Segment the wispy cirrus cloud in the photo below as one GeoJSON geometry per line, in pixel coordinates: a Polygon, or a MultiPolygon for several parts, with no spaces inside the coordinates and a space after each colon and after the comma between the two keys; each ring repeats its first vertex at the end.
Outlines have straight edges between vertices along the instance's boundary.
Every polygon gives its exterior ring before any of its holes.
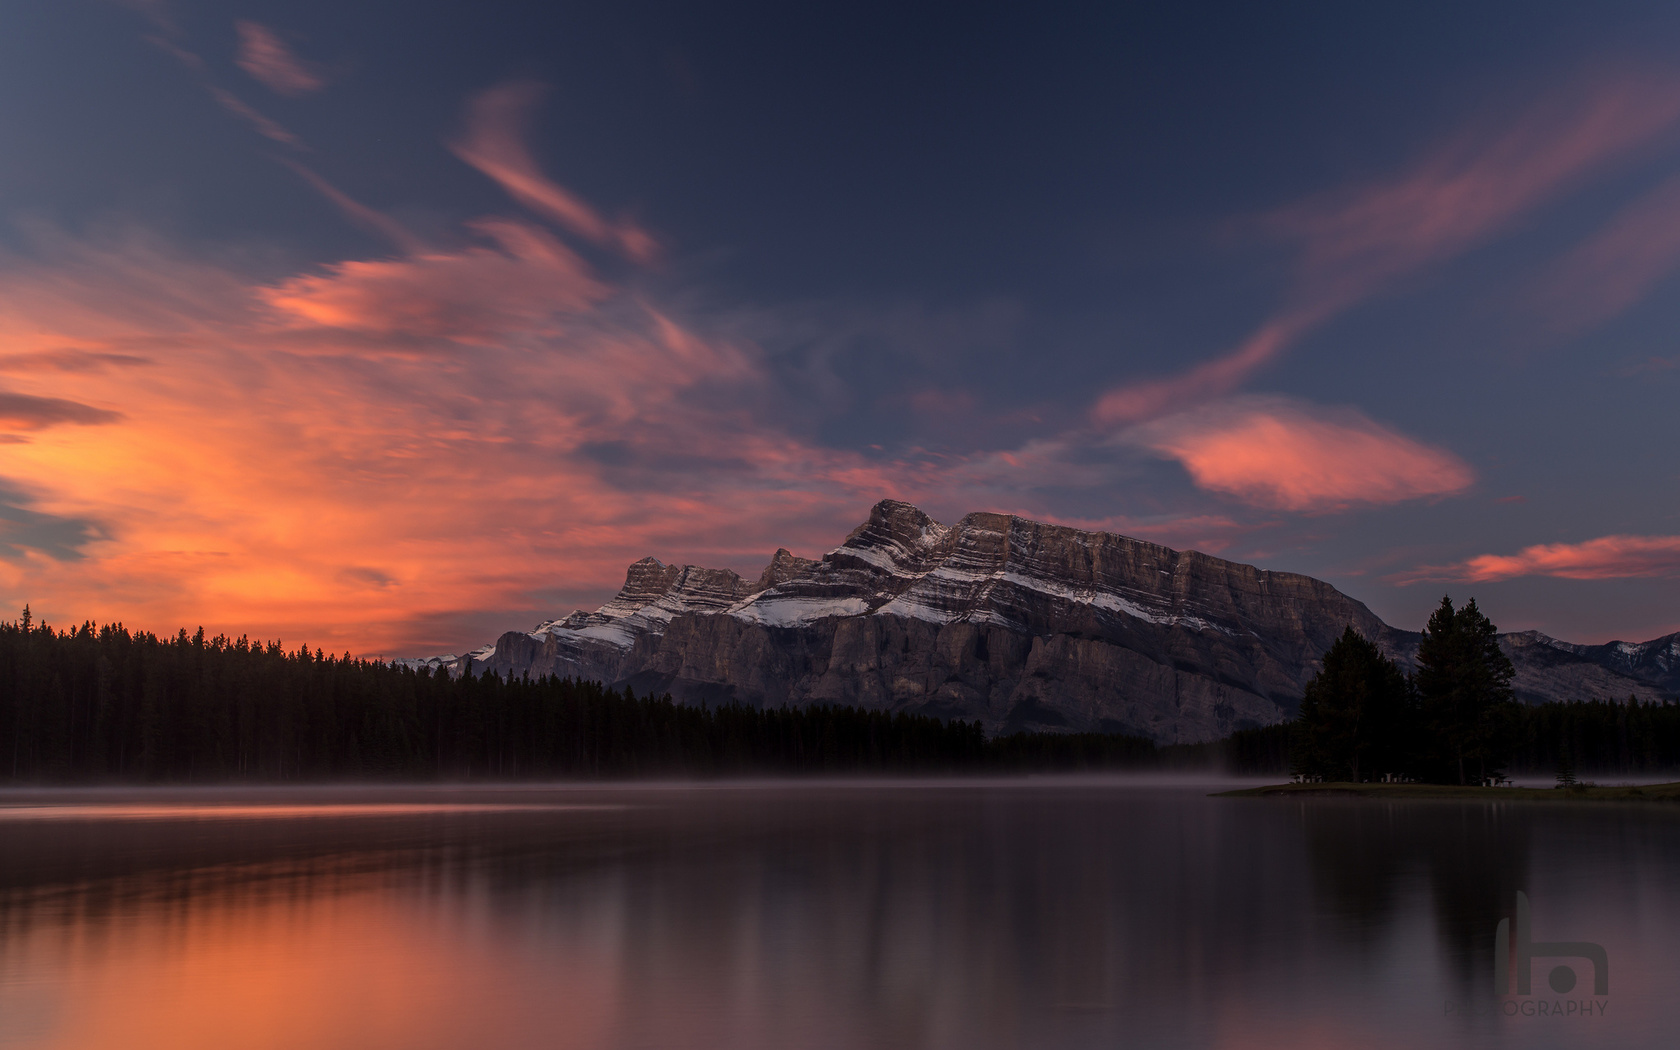
{"type": "Polygon", "coordinates": [[[1097,424],[1108,426],[1128,424],[1155,418],[1166,412],[1206,399],[1225,395],[1238,387],[1256,370],[1276,357],[1284,349],[1331,312],[1329,307],[1322,305],[1288,312],[1264,324],[1232,352],[1194,367],[1176,376],[1127,384],[1104,393],[1092,408],[1092,418],[1097,424]]]}
{"type": "MultiPolygon", "coordinates": [[[[165,624],[195,618],[258,634],[311,638],[368,652],[418,652],[459,645],[463,640],[424,634],[462,610],[529,608],[536,593],[610,594],[629,560],[651,553],[754,570],[781,543],[815,552],[879,497],[928,492],[937,465],[827,448],[754,412],[779,400],[756,347],[702,334],[683,317],[607,281],[557,236],[533,223],[495,216],[466,223],[464,243],[434,248],[295,162],[294,170],[355,223],[388,237],[395,255],[345,259],[262,280],[140,233],[88,241],[35,225],[27,255],[0,255],[0,366],[15,382],[0,406],[11,427],[8,468],[36,499],[10,527],[27,556],[0,559],[0,590],[27,600],[49,596],[60,612],[165,624]],[[23,541],[66,522],[66,543],[23,541]]],[[[524,201],[568,231],[647,259],[654,240],[631,225],[612,223],[536,170],[505,108],[470,122],[477,159],[503,163],[524,201]]]]}
{"type": "Polygon", "coordinates": [[[145,16],[155,31],[144,36],[145,40],[169,56],[189,71],[217,104],[225,110],[250,124],[258,133],[271,140],[300,151],[308,151],[307,145],[284,126],[260,112],[216,82],[203,58],[183,43],[181,30],[171,16],[165,4],[152,2],[137,2],[126,4],[145,16]]]}
{"type": "Polygon", "coordinates": [[[1510,227],[1516,219],[1555,199],[1680,122],[1680,77],[1659,73],[1590,76],[1510,119],[1466,129],[1397,176],[1307,200],[1265,216],[1262,227],[1299,250],[1294,285],[1285,304],[1233,350],[1178,375],[1125,384],[1099,396],[1091,416],[1098,425],[1117,426],[1152,418],[1181,406],[1228,393],[1323,322],[1430,265],[1452,258],[1510,227]]]}
{"type": "Polygon", "coordinates": [[[1125,439],[1181,462],[1196,486],[1263,507],[1310,513],[1340,510],[1359,504],[1385,504],[1462,492],[1475,481],[1474,471],[1450,452],[1418,442],[1349,408],[1328,408],[1277,397],[1238,397],[1169,416],[1127,431],[1125,439]]]}
{"type": "Polygon", "coordinates": [[[235,24],[239,39],[236,63],[248,74],[278,94],[289,96],[298,96],[317,91],[325,86],[325,81],[316,66],[299,58],[272,29],[255,22],[242,20],[235,24]]]}
{"type": "Polygon", "coordinates": [[[1645,298],[1655,285],[1680,266],[1680,176],[1663,182],[1621,210],[1604,228],[1551,266],[1533,293],[1533,307],[1565,333],[1578,331],[1613,318],[1645,298]]]}
{"type": "MultiPolygon", "coordinates": [[[[32,256],[0,257],[0,339],[33,364],[72,346],[76,354],[152,360],[148,368],[26,369],[8,374],[32,397],[54,391],[124,413],[107,427],[51,427],[9,452],[7,471],[35,495],[33,527],[62,522],[75,546],[42,546],[0,565],[0,590],[56,616],[94,616],[150,625],[201,622],[220,628],[388,655],[444,650],[475,639],[436,633],[510,609],[497,628],[568,610],[540,605],[551,592],[587,604],[616,590],[626,563],[647,554],[756,572],[780,544],[812,556],[831,546],[877,499],[892,496],[958,511],[997,506],[1045,516],[1029,495],[1034,485],[1104,486],[1112,476],[1057,441],[1030,442],[1002,453],[865,452],[823,445],[810,421],[777,409],[785,395],[760,347],[711,334],[703,323],[608,281],[543,230],[505,217],[473,223],[477,244],[337,262],[275,279],[255,279],[138,236],[97,243],[39,232],[32,256]]],[[[1167,542],[1217,549],[1247,527],[1218,516],[1164,513],[1102,522],[1167,542]]]]}
{"type": "Polygon", "coordinates": [[[1532,545],[1512,555],[1483,554],[1449,566],[1429,566],[1388,577],[1389,582],[1400,584],[1448,581],[1488,582],[1527,576],[1542,576],[1581,580],[1680,576],[1680,536],[1609,535],[1582,542],[1532,545]]]}
{"type": "Polygon", "coordinates": [[[351,197],[312,169],[289,158],[280,158],[283,163],[332,204],[356,226],[385,238],[397,247],[411,254],[424,251],[424,243],[399,222],[351,197]]]}
{"type": "Polygon", "coordinates": [[[0,591],[57,611],[159,625],[195,621],[372,652],[401,653],[455,646],[464,641],[414,633],[445,610],[528,607],[533,591],[560,586],[611,593],[628,562],[647,553],[751,568],[779,545],[832,543],[835,522],[902,488],[899,467],[812,445],[743,414],[764,374],[750,349],[718,344],[542,251],[508,237],[487,247],[387,260],[353,260],[269,284],[222,274],[229,293],[212,303],[195,299],[203,265],[116,243],[62,249],[57,267],[30,258],[0,267],[0,340],[35,354],[28,342],[75,343],[89,353],[156,357],[152,368],[13,374],[25,391],[0,400],[9,425],[36,427],[28,444],[8,445],[8,472],[39,499],[11,529],[99,521],[107,539],[80,561],[17,558],[0,567],[0,591]],[[47,423],[99,421],[109,426],[45,427],[47,423]],[[453,287],[476,294],[431,301],[453,287]],[[179,283],[176,294],[146,294],[179,283]]]}
{"type": "Polygon", "coordinates": [[[875,500],[891,494],[916,498],[938,487],[944,465],[827,448],[755,410],[778,399],[760,350],[704,333],[689,320],[607,281],[552,234],[530,223],[494,217],[469,224],[469,244],[339,261],[276,279],[255,279],[139,234],[95,242],[35,228],[29,255],[0,256],[0,333],[19,426],[37,426],[26,443],[8,446],[8,472],[36,498],[11,530],[31,555],[0,559],[0,591],[58,613],[161,625],[199,620],[236,630],[385,654],[443,650],[465,640],[426,634],[462,610],[529,609],[539,591],[609,595],[629,561],[647,554],[756,570],[779,544],[818,553],[875,500]],[[97,545],[71,526],[97,521],[97,545]],[[55,521],[65,523],[65,543],[48,543],[55,521]]]}
{"type": "Polygon", "coordinates": [[[102,371],[113,368],[138,367],[152,364],[152,359],[133,354],[97,353],[71,348],[62,348],[25,353],[0,354],[0,372],[38,372],[42,371],[75,372],[102,371]]]}
{"type": "Polygon", "coordinates": [[[496,245],[450,251],[423,251],[398,259],[354,260],[329,265],[320,273],[296,276],[257,292],[289,326],[306,325],[390,335],[445,339],[473,343],[520,334],[537,336],[560,314],[581,312],[608,295],[608,289],[571,250],[540,228],[504,220],[480,220],[471,226],[496,245]]]}
{"type": "MultiPolygon", "coordinates": [[[[262,136],[300,153],[311,152],[308,143],[216,82],[202,58],[178,42],[179,31],[160,5],[135,5],[152,20],[157,32],[145,38],[186,67],[218,106],[249,124],[262,136]]],[[[239,22],[242,44],[239,63],[248,72],[281,94],[297,94],[318,89],[323,84],[309,66],[293,58],[276,35],[256,23],[239,22]]],[[[316,171],[284,155],[276,158],[343,213],[353,224],[384,237],[403,250],[413,254],[423,248],[421,240],[399,222],[351,197],[316,171]]]]}
{"type": "Polygon", "coordinates": [[[224,109],[249,123],[257,132],[270,140],[301,151],[307,151],[307,147],[301,139],[283,126],[255,109],[229,91],[213,84],[207,86],[208,93],[224,109]]]}
{"type": "Polygon", "coordinates": [[[452,147],[457,156],[499,184],[513,199],[597,244],[613,247],[639,263],[653,260],[658,250],[656,239],[633,223],[607,221],[591,206],[543,174],[526,145],[523,130],[530,110],[544,89],[531,81],[499,85],[481,93],[470,103],[466,133],[452,147]]]}

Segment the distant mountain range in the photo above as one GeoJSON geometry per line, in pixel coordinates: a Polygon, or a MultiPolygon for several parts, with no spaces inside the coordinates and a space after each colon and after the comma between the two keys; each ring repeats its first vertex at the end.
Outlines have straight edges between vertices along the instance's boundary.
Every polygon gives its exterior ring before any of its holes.
{"type": "MultiPolygon", "coordinates": [[[[1421,635],[1390,627],[1359,602],[1311,576],[1273,571],[1112,534],[1089,532],[993,513],[972,513],[954,525],[942,525],[908,503],[880,502],[841,545],[813,562],[780,549],[755,582],[727,570],[667,565],[649,557],[630,565],[623,590],[602,608],[508,633],[473,653],[410,662],[461,671],[566,675],[671,695],[686,703],[767,705],[833,703],[980,720],[992,729],[1130,732],[1164,743],[1204,741],[1290,717],[1328,647],[1348,624],[1409,667],[1421,635]]],[[[1574,645],[1531,631],[1500,636],[1517,670],[1516,690],[1523,701],[1680,697],[1680,633],[1638,644],[1574,645]]]]}

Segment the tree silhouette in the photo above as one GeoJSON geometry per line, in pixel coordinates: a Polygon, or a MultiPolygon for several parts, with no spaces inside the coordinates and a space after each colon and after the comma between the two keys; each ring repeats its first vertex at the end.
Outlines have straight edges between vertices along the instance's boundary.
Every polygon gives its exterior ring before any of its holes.
{"type": "Polygon", "coordinates": [[[1478,610],[1474,598],[1456,611],[1446,595],[1425,628],[1418,654],[1415,682],[1419,696],[1420,725],[1425,743],[1420,770],[1426,780],[1467,784],[1472,774],[1478,782],[1503,771],[1518,740],[1522,713],[1515,702],[1511,682],[1515,670],[1498,645],[1496,627],[1478,610]]]}
{"type": "Polygon", "coordinates": [[[1349,625],[1324,657],[1323,668],[1307,686],[1291,742],[1291,766],[1295,773],[1326,780],[1357,781],[1408,772],[1413,754],[1414,705],[1411,684],[1398,666],[1349,625]]]}

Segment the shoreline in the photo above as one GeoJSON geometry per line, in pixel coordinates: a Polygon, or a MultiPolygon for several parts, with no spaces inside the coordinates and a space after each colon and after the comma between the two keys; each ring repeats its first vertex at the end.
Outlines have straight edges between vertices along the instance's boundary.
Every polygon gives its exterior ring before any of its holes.
{"type": "Polygon", "coordinates": [[[1398,799],[1469,799],[1485,801],[1535,801],[1554,802],[1577,801],[1680,801],[1680,782],[1642,785],[1598,786],[1579,785],[1567,788],[1491,787],[1453,785],[1333,782],[1329,783],[1287,783],[1211,793],[1209,797],[1242,798],[1281,798],[1298,797],[1398,799]]]}

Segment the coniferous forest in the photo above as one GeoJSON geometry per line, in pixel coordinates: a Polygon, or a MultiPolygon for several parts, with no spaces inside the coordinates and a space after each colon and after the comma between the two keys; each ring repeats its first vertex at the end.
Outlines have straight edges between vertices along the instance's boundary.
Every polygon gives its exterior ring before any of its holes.
{"type": "MultiPolygon", "coordinates": [[[[1208,768],[1253,775],[1280,774],[1306,757],[1332,775],[1367,780],[1417,760],[1416,740],[1444,737],[1454,713],[1437,713],[1426,730],[1413,686],[1343,639],[1303,704],[1303,721],[1242,731],[1214,744],[1161,746],[1126,735],[1021,733],[988,738],[979,723],[833,706],[795,708],[697,707],[568,679],[462,677],[297,648],[179,632],[173,638],[88,623],[64,632],[32,621],[0,622],[0,783],[73,783],[691,777],[808,774],[966,774],[1208,768]],[[1346,697],[1351,689],[1371,710],[1348,716],[1346,697]]],[[[1427,760],[1437,779],[1452,780],[1462,753],[1480,774],[1492,761],[1501,769],[1647,772],[1680,767],[1680,706],[1585,703],[1499,707],[1492,718],[1468,715],[1470,751],[1437,751],[1427,760]]]]}
{"type": "Polygon", "coordinates": [[[1672,703],[1602,702],[1553,703],[1531,707],[1516,702],[1510,685],[1514,668],[1499,648],[1496,628],[1472,601],[1458,609],[1445,597],[1423,631],[1415,673],[1409,675],[1350,626],[1326,654],[1321,672],[1308,684],[1288,745],[1290,770],[1309,779],[1352,782],[1392,779],[1451,784],[1479,784],[1512,772],[1559,772],[1560,781],[1575,772],[1648,773],[1680,769],[1680,707],[1672,703]]]}
{"type": "Polygon", "coordinates": [[[977,723],[827,706],[761,710],[738,706],[701,708],[564,678],[503,680],[493,675],[458,677],[298,648],[180,632],[171,639],[92,623],[64,632],[33,623],[24,619],[0,625],[0,779],[14,783],[284,781],[343,779],[509,779],[871,772],[893,774],[1108,768],[1148,761],[1156,750],[1150,741],[1129,736],[1023,734],[989,741],[977,723]]]}

